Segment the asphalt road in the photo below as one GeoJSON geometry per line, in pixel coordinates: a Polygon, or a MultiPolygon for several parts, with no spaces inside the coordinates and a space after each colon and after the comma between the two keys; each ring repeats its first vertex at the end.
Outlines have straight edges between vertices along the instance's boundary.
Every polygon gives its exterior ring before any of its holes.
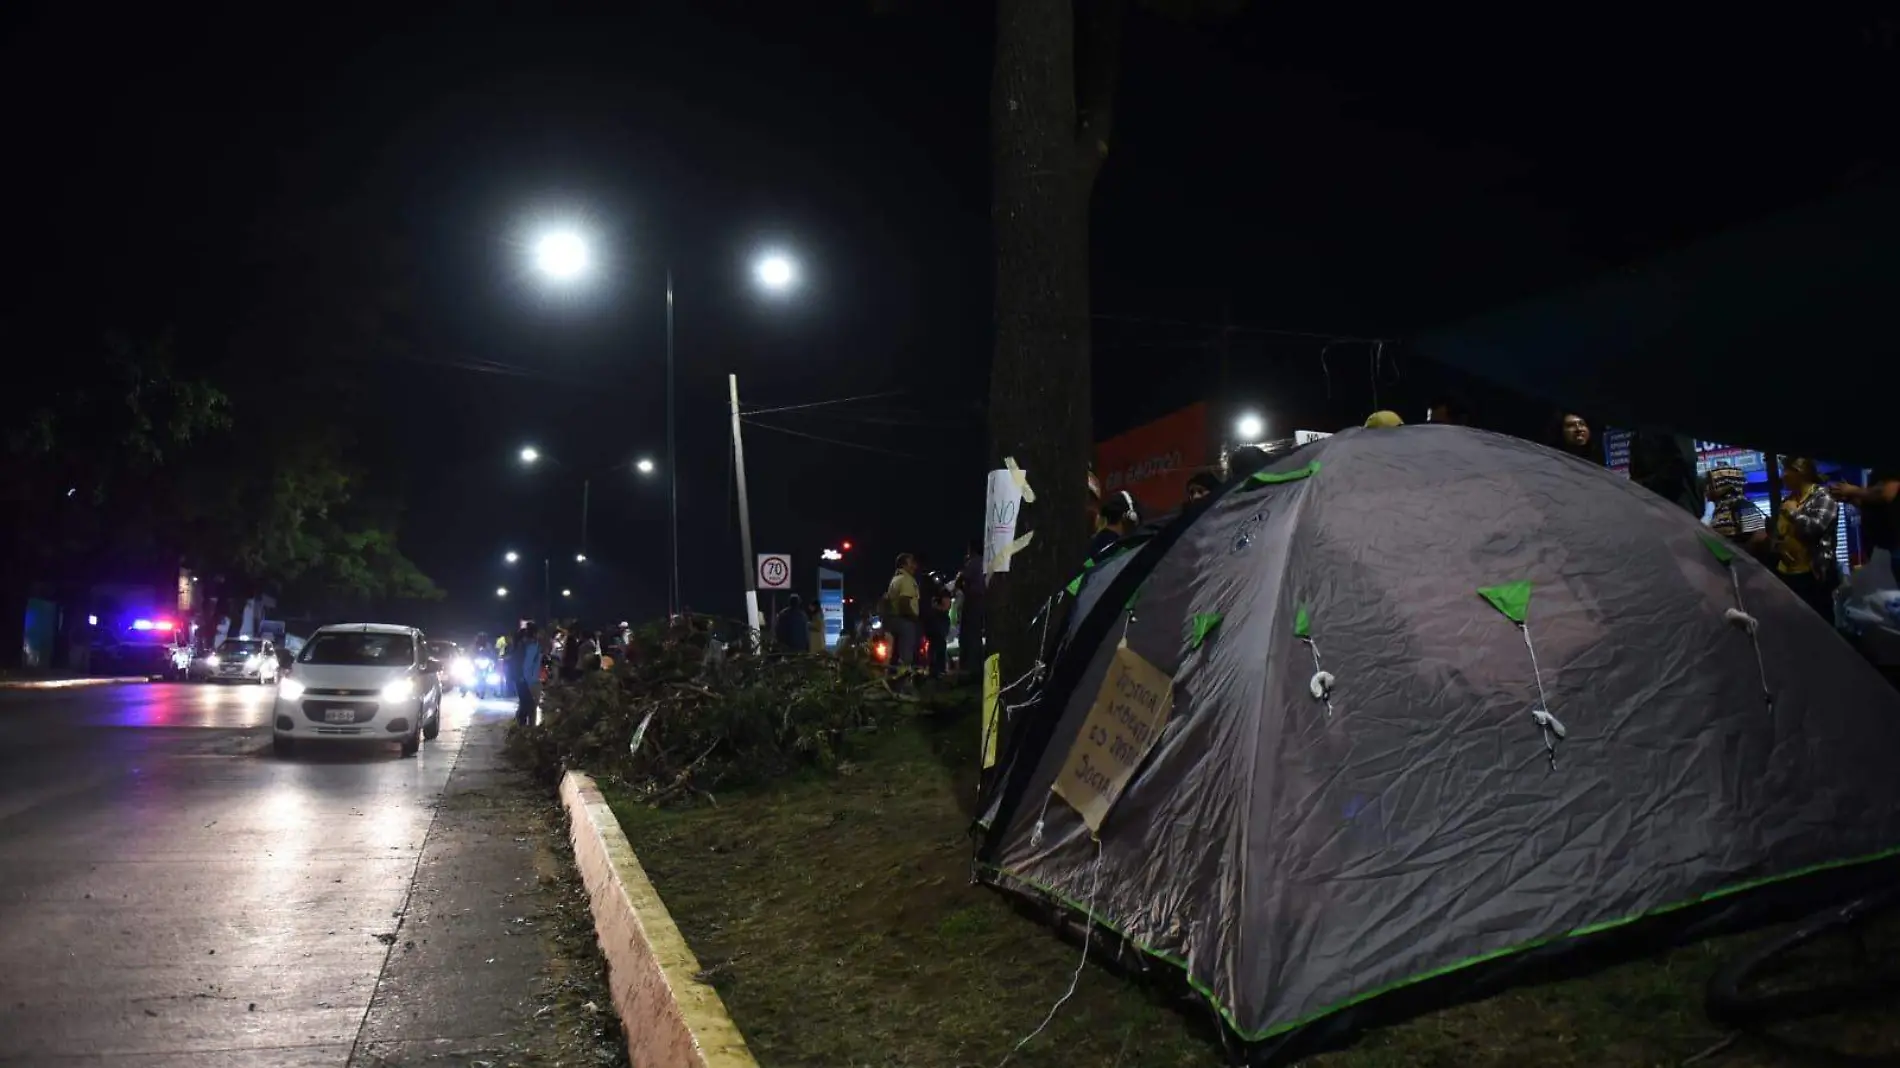
{"type": "Polygon", "coordinates": [[[269,755],[269,688],[150,684],[0,694],[0,1065],[342,1065],[365,1060],[359,1047],[382,1039],[374,1019],[414,1019],[401,1003],[400,937],[414,950],[413,896],[440,800],[471,732],[484,741],[468,749],[493,755],[505,708],[453,699],[445,704],[443,732],[414,759],[402,759],[395,746],[300,753],[288,762],[269,755]],[[393,970],[399,981],[378,991],[393,970]]]}

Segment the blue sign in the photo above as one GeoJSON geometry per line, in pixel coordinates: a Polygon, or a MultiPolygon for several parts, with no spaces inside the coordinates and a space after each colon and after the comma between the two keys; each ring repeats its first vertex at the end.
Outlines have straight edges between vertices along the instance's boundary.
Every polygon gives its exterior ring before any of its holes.
{"type": "Polygon", "coordinates": [[[835,651],[842,637],[844,612],[843,572],[821,567],[819,571],[818,601],[823,622],[825,646],[828,651],[835,651]]]}

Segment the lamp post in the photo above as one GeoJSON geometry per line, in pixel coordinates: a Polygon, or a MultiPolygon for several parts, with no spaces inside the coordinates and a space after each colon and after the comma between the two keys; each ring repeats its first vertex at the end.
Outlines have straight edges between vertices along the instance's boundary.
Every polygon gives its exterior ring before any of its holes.
{"type": "MultiPolygon", "coordinates": [[[[675,288],[673,271],[670,264],[665,267],[666,463],[669,482],[669,543],[670,563],[668,605],[669,617],[678,615],[681,609],[680,570],[679,563],[678,464],[676,427],[675,288]]],[[[564,285],[577,283],[591,273],[594,259],[588,236],[569,226],[544,231],[533,244],[534,268],[552,282],[564,285]]],[[[798,284],[800,271],[796,260],[783,250],[765,250],[754,258],[753,271],[756,285],[767,293],[787,293],[798,284]]],[[[524,461],[533,462],[524,449],[524,461]]],[[[649,473],[646,466],[639,467],[642,474],[649,473]]]]}
{"type": "MultiPolygon", "coordinates": [[[[592,479],[627,466],[642,476],[651,475],[656,467],[651,459],[643,457],[629,464],[618,463],[583,476],[582,481],[583,491],[581,509],[580,544],[583,557],[576,562],[584,562],[584,555],[588,542],[588,528],[592,479]]],[[[529,466],[545,461],[557,467],[566,467],[559,460],[543,453],[534,446],[524,446],[518,454],[523,464],[529,466]]]]}
{"type": "MultiPolygon", "coordinates": [[[[549,554],[543,553],[544,609],[541,622],[545,624],[551,621],[552,611],[551,561],[549,554]]],[[[514,565],[520,560],[520,553],[510,550],[503,555],[504,562],[509,565],[514,565]]],[[[506,586],[497,590],[498,597],[507,597],[506,586]]]]}

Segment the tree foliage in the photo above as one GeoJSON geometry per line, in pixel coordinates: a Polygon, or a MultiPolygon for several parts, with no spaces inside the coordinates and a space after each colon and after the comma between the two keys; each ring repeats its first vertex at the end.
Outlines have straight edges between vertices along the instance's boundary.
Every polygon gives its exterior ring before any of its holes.
{"type": "Polygon", "coordinates": [[[5,427],[5,463],[0,466],[0,488],[15,560],[23,554],[44,563],[130,551],[138,541],[149,542],[154,480],[162,467],[189,454],[192,447],[215,438],[230,427],[230,399],[213,383],[176,369],[169,335],[144,343],[115,332],[102,338],[97,350],[43,363],[30,380],[4,392],[0,408],[5,427]]]}

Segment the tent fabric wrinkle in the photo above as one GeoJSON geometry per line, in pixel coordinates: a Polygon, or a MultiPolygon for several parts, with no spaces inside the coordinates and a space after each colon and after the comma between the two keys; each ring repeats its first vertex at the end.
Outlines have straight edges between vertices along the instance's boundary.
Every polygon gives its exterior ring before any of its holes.
{"type": "Polygon", "coordinates": [[[1900,855],[1900,783],[1885,762],[1900,746],[1900,694],[1764,566],[1744,554],[1715,554],[1698,520],[1603,470],[1519,439],[1458,426],[1351,429],[1287,454],[1084,575],[1044,687],[1016,715],[1002,768],[985,798],[978,873],[1003,891],[1045,898],[1096,921],[1183,975],[1241,1042],[1287,1052],[1326,1033],[1455,1001],[1513,963],[1580,953],[1586,940],[1640,928],[1645,946],[1763,922],[1775,906],[1900,855]],[[1053,793],[1121,643],[1171,680],[1172,710],[1092,838],[1082,815],[1053,793]],[[1762,713],[1770,675],[1781,689],[1762,713]]]}

